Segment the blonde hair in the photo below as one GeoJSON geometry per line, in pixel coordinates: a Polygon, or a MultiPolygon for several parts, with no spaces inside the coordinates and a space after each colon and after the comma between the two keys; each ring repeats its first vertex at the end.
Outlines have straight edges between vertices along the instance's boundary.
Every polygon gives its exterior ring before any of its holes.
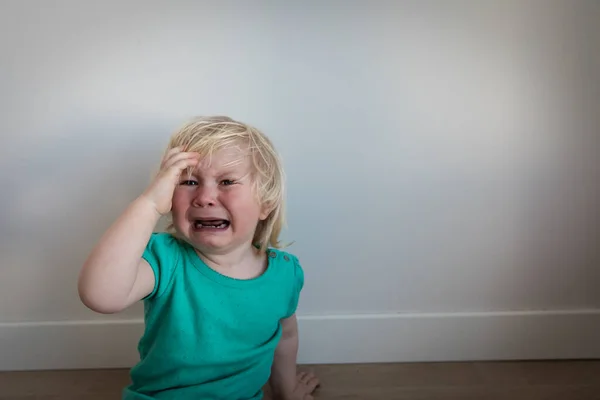
{"type": "MultiPolygon", "coordinates": [[[[185,151],[200,153],[201,157],[210,159],[213,153],[222,149],[236,146],[246,148],[253,167],[252,176],[252,189],[260,205],[267,207],[270,211],[266,219],[258,222],[253,239],[253,244],[262,251],[266,251],[269,247],[280,248],[284,247],[279,241],[279,236],[285,223],[284,202],[284,182],[285,178],[281,160],[271,140],[260,131],[254,127],[225,116],[195,117],[186,123],[172,135],[165,152],[173,148],[182,146],[185,151]]],[[[168,232],[175,233],[172,221],[167,228],[168,232]]]]}

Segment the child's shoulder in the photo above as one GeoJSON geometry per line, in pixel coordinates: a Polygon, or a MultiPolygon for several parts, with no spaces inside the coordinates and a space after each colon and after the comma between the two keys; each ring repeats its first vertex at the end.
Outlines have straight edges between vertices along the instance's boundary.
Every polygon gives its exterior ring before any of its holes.
{"type": "Polygon", "coordinates": [[[279,249],[270,248],[266,251],[270,261],[269,262],[270,268],[277,270],[278,272],[286,275],[290,275],[296,278],[303,278],[303,270],[299,259],[297,255],[290,252],[279,249]]]}
{"type": "Polygon", "coordinates": [[[300,293],[304,285],[304,272],[300,263],[298,256],[290,252],[279,249],[269,248],[268,255],[271,261],[269,262],[271,271],[271,275],[277,277],[273,282],[277,282],[277,286],[283,290],[289,290],[290,298],[289,305],[285,315],[286,318],[295,313],[298,303],[300,293]]]}
{"type": "Polygon", "coordinates": [[[267,249],[267,256],[274,260],[282,262],[284,264],[288,263],[294,265],[299,265],[300,263],[298,257],[294,254],[284,250],[280,249],[272,248],[267,249]]]}

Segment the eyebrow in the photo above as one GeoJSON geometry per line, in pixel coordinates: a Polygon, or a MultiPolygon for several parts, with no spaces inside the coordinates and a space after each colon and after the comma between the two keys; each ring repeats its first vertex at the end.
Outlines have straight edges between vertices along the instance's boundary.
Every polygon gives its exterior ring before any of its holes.
{"type": "Polygon", "coordinates": [[[217,174],[217,177],[221,178],[226,177],[234,177],[237,179],[242,179],[245,177],[250,175],[250,171],[248,171],[237,169],[233,169],[229,170],[226,170],[217,174]]]}
{"type": "MultiPolygon", "coordinates": [[[[226,168],[217,172],[215,176],[220,178],[226,176],[236,175],[240,178],[250,175],[252,171],[246,171],[246,168],[242,168],[239,164],[238,166],[226,168]]],[[[180,175],[183,177],[188,177],[197,176],[198,170],[194,168],[189,170],[189,174],[186,170],[180,175]]]]}

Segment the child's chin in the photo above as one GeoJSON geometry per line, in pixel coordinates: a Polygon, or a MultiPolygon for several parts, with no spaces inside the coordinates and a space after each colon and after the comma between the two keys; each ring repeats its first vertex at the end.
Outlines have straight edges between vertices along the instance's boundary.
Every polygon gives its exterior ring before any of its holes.
{"type": "Polygon", "coordinates": [[[188,239],[190,241],[197,247],[211,248],[215,249],[225,247],[227,246],[228,242],[225,238],[221,237],[217,237],[220,235],[202,233],[192,232],[188,239]]]}

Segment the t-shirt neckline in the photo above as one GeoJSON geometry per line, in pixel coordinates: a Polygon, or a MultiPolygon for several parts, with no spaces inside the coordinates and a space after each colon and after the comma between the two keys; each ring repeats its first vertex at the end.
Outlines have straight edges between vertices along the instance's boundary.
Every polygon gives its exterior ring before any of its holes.
{"type": "Polygon", "coordinates": [[[205,276],[211,280],[217,283],[225,286],[243,288],[260,284],[266,281],[269,277],[274,269],[272,263],[274,258],[269,255],[275,250],[268,249],[266,254],[267,258],[267,265],[262,274],[256,277],[248,279],[240,279],[227,276],[211,268],[203,261],[190,244],[185,243],[186,255],[191,261],[195,268],[205,276]]]}

